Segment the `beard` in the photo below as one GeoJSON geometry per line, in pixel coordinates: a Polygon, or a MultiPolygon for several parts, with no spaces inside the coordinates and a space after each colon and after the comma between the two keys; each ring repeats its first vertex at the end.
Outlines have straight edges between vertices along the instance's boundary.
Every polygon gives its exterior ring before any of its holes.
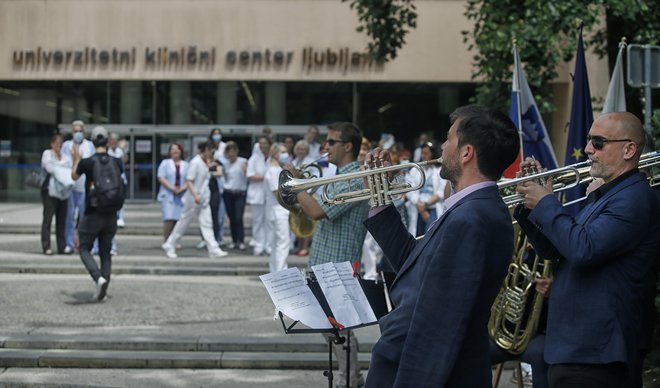
{"type": "Polygon", "coordinates": [[[450,158],[446,159],[443,155],[443,162],[442,166],[440,170],[440,177],[450,182],[451,182],[452,186],[456,186],[457,182],[461,175],[461,171],[453,162],[450,158]]]}

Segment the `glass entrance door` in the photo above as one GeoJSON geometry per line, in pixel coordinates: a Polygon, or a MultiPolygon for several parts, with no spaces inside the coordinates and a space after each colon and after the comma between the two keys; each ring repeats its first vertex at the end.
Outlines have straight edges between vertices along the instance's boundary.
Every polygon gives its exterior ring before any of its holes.
{"type": "Polygon", "coordinates": [[[137,200],[155,200],[156,178],[156,169],[155,165],[157,152],[154,134],[130,134],[130,156],[129,161],[128,176],[130,192],[130,198],[137,200]]]}

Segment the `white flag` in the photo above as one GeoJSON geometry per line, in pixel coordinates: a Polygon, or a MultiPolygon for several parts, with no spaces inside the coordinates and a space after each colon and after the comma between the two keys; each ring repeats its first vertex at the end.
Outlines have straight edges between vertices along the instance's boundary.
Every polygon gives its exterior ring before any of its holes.
{"type": "Polygon", "coordinates": [[[622,60],[623,62],[622,54],[626,44],[622,41],[619,45],[619,50],[605,100],[603,107],[602,113],[615,112],[626,112],[626,105],[624,83],[623,69],[622,60]]]}

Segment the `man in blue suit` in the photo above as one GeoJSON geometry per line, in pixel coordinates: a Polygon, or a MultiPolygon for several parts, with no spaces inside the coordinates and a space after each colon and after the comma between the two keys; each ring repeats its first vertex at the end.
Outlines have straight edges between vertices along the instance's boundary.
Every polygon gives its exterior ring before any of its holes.
{"type": "MultiPolygon", "coordinates": [[[[525,197],[525,204],[516,209],[516,217],[539,254],[554,260],[554,281],[550,294],[547,332],[544,357],[550,365],[548,374],[550,387],[625,387],[627,375],[639,361],[640,333],[643,327],[643,316],[649,287],[655,287],[647,281],[657,253],[657,238],[660,225],[660,204],[647,182],[645,175],[638,171],[638,165],[645,141],[642,125],[638,118],[628,112],[615,112],[602,115],[592,125],[585,150],[592,162],[590,176],[603,179],[603,185],[588,195],[584,208],[574,217],[566,212],[559,201],[552,195],[551,182],[544,186],[531,181],[519,185],[517,191],[525,197]]],[[[521,165],[541,167],[538,162],[528,159],[521,165]]]]}
{"type": "MultiPolygon", "coordinates": [[[[504,278],[513,251],[513,232],[511,218],[495,184],[504,170],[515,160],[519,147],[519,137],[513,124],[506,115],[489,108],[478,106],[468,106],[457,109],[450,117],[452,124],[442,148],[443,165],[439,175],[451,182],[454,192],[445,202],[447,210],[419,241],[408,233],[393,205],[373,208],[365,224],[383,250],[386,257],[397,273],[390,292],[395,309],[380,320],[381,337],[373,349],[366,387],[488,387],[492,383],[487,326],[491,306],[504,278]]],[[[385,152],[376,149],[367,159],[368,164],[376,159],[388,160],[385,152]]]]}

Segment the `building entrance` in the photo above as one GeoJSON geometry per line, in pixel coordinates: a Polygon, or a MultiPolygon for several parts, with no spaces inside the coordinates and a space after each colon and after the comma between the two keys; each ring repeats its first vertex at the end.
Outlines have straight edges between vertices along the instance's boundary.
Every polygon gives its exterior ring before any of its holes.
{"type": "MultiPolygon", "coordinates": [[[[128,201],[135,202],[153,202],[156,198],[159,187],[157,175],[158,166],[162,160],[168,157],[168,151],[171,143],[180,143],[184,149],[184,159],[189,160],[197,154],[197,145],[201,142],[205,141],[213,128],[221,128],[223,135],[223,141],[235,141],[239,148],[239,155],[248,158],[251,154],[253,145],[265,126],[234,126],[220,125],[216,126],[200,125],[183,126],[179,125],[119,125],[109,124],[103,126],[111,133],[115,133],[120,137],[119,145],[125,152],[125,170],[128,183],[128,201]]],[[[306,132],[308,126],[282,126],[269,126],[276,141],[281,141],[285,135],[291,135],[297,138],[302,138],[306,132]]],[[[63,124],[59,126],[64,134],[71,126],[63,124]]],[[[90,130],[96,125],[90,124],[90,130]]]]}

